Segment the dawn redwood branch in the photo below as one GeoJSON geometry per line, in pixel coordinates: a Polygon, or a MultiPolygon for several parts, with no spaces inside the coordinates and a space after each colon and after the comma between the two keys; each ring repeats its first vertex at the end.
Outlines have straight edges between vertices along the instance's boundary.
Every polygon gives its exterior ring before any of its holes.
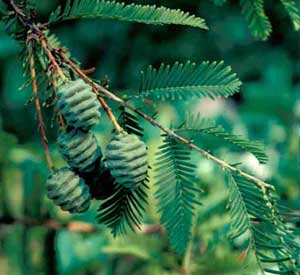
{"type": "Polygon", "coordinates": [[[101,93],[110,99],[133,111],[154,126],[160,129],[165,133],[170,136],[171,136],[181,142],[198,152],[208,159],[218,164],[222,169],[226,169],[232,172],[237,173],[251,181],[257,184],[265,193],[266,189],[270,189],[274,190],[274,186],[271,185],[256,177],[245,172],[238,168],[233,166],[222,160],[216,157],[205,150],[192,143],[192,142],[179,135],[172,130],[165,127],[151,117],[139,110],[111,92],[104,87],[96,83],[87,76],[83,74],[83,73],[73,61],[69,59],[66,59],[62,54],[61,56],[68,65],[81,77],[88,83],[93,87],[95,87],[101,93]]]}
{"type": "MultiPolygon", "coordinates": [[[[102,86],[92,80],[70,59],[65,58],[62,52],[57,49],[51,49],[57,51],[62,59],[84,80],[88,83],[93,87],[93,91],[99,96],[97,97],[103,99],[99,101],[103,104],[104,100],[100,95],[100,93],[112,100],[131,110],[136,113],[154,126],[160,129],[165,133],[181,142],[203,155],[203,156],[219,165],[222,169],[230,171],[236,173],[258,185],[265,194],[267,189],[275,190],[275,187],[254,176],[236,167],[231,165],[224,160],[220,159],[194,144],[190,141],[179,135],[170,129],[166,128],[151,117],[137,109],[133,106],[129,104],[102,86]]],[[[48,57],[52,63],[57,69],[58,74],[61,76],[62,80],[66,80],[66,78],[58,64],[56,58],[52,54],[46,39],[43,34],[43,32],[38,25],[32,23],[24,17],[25,15],[21,12],[17,10],[17,6],[15,5],[15,10],[24,25],[25,24],[31,31],[41,36],[39,41],[45,50],[48,57]]],[[[120,131],[120,129],[113,114],[107,104],[104,104],[103,108],[107,113],[117,131],[120,131]]],[[[14,2],[13,0],[10,2],[14,2]]]]}

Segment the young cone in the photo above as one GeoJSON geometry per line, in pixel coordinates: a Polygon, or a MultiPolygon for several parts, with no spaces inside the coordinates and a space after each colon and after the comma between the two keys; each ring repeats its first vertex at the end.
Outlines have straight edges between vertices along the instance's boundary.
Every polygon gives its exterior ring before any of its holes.
{"type": "Polygon", "coordinates": [[[73,129],[70,131],[62,131],[59,136],[57,141],[59,146],[60,151],[70,166],[76,170],[80,172],[90,172],[95,169],[97,164],[97,160],[101,158],[102,154],[101,149],[94,134],[90,132],[84,132],[78,129],[73,129]]]}
{"type": "Polygon", "coordinates": [[[138,139],[138,137],[134,135],[126,133],[125,131],[121,131],[115,135],[106,148],[106,164],[112,175],[115,179],[117,183],[123,185],[124,187],[134,189],[146,179],[147,175],[148,166],[147,155],[147,149],[145,143],[138,139]]]}
{"type": "Polygon", "coordinates": [[[100,116],[99,110],[101,106],[98,100],[96,95],[93,93],[92,88],[81,79],[78,79],[74,81],[69,81],[58,88],[57,96],[58,98],[58,107],[61,111],[68,125],[76,128],[80,128],[84,130],[88,130],[99,122],[100,116]]]}
{"type": "Polygon", "coordinates": [[[56,205],[60,206],[62,210],[68,211],[71,213],[81,213],[87,211],[90,205],[91,196],[89,191],[89,187],[85,183],[83,179],[82,179],[72,171],[66,167],[52,172],[49,176],[46,184],[47,188],[47,194],[48,198],[53,200],[56,205]]]}

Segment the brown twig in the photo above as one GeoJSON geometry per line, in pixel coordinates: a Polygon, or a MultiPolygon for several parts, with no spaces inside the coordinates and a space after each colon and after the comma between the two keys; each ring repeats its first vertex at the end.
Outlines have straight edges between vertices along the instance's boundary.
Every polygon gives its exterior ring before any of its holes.
{"type": "Polygon", "coordinates": [[[103,98],[99,96],[99,94],[97,90],[97,88],[93,88],[94,93],[96,91],[97,91],[97,95],[98,99],[100,102],[102,106],[109,118],[117,132],[121,132],[122,130],[121,126],[120,126],[110,108],[106,102],[103,98]]]}
{"type": "Polygon", "coordinates": [[[34,60],[32,44],[31,43],[28,47],[29,58],[30,68],[30,72],[32,83],[32,87],[34,96],[34,100],[37,113],[39,126],[41,137],[42,144],[44,149],[46,160],[48,167],[51,171],[54,168],[53,163],[51,158],[47,140],[45,127],[44,124],[39,97],[38,94],[38,89],[36,77],[35,64],[34,60]]]}
{"type": "Polygon", "coordinates": [[[82,69],[82,72],[87,75],[90,74],[94,73],[96,70],[96,68],[94,67],[86,69],[82,69]]]}
{"type": "Polygon", "coordinates": [[[73,221],[65,223],[53,219],[45,220],[44,221],[38,220],[28,217],[0,217],[0,224],[9,225],[21,224],[24,225],[32,227],[44,227],[53,230],[57,231],[58,230],[68,230],[68,231],[84,233],[102,232],[99,227],[89,223],[78,221],[73,221]]]}
{"type": "MultiPolygon", "coordinates": [[[[251,181],[255,183],[264,190],[269,189],[274,190],[274,186],[271,185],[256,177],[245,172],[238,168],[233,166],[222,160],[216,157],[205,150],[199,147],[190,141],[179,135],[170,129],[167,128],[158,123],[157,121],[143,113],[127,103],[123,101],[122,105],[138,114],[138,115],[142,117],[154,126],[160,129],[168,135],[173,137],[179,141],[190,147],[201,154],[208,159],[213,161],[217,164],[223,169],[226,169],[232,172],[237,173],[251,181]]],[[[102,87],[99,87],[101,92],[104,92],[106,89],[102,87]]],[[[119,97],[117,102],[121,103],[119,97]]],[[[110,95],[105,92],[108,97],[110,95]]],[[[115,95],[111,98],[111,99],[115,98],[115,95]]]]}
{"type": "Polygon", "coordinates": [[[47,41],[45,37],[41,36],[39,41],[44,50],[48,57],[51,63],[52,63],[56,70],[59,75],[64,82],[67,81],[67,78],[63,72],[61,68],[58,64],[55,58],[51,52],[51,50],[49,49],[47,41]]]}
{"type": "MultiPolygon", "coordinates": [[[[40,220],[34,219],[30,217],[15,217],[8,216],[4,217],[0,217],[0,225],[11,225],[20,224],[25,225],[31,227],[42,227],[57,231],[62,230],[73,232],[90,234],[91,233],[101,233],[104,231],[101,227],[91,223],[80,221],[75,221],[63,222],[56,220],[52,219],[44,220],[40,220]]],[[[156,233],[164,235],[166,233],[164,228],[158,224],[142,224],[139,229],[136,229],[137,233],[142,234],[156,234],[156,233]]]]}
{"type": "Polygon", "coordinates": [[[166,230],[162,225],[158,224],[141,224],[137,229],[136,227],[136,232],[140,234],[153,234],[158,233],[163,236],[166,236],[167,234],[166,230]]]}

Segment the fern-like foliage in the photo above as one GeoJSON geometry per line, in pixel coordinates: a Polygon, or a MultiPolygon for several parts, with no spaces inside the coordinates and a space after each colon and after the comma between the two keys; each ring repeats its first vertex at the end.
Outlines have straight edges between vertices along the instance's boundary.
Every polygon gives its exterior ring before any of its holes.
{"type": "Polygon", "coordinates": [[[191,233],[192,221],[194,214],[196,205],[200,204],[196,197],[200,192],[202,191],[195,186],[194,175],[196,166],[190,162],[191,149],[183,144],[178,142],[173,138],[166,136],[163,143],[159,148],[155,163],[155,183],[157,187],[156,197],[158,201],[159,211],[161,214],[161,223],[164,224],[168,232],[169,239],[171,244],[179,254],[183,255],[187,246],[191,233]]]}
{"type": "Polygon", "coordinates": [[[50,31],[45,31],[44,33],[47,40],[48,44],[51,49],[63,49],[65,56],[68,57],[70,56],[70,52],[69,51],[62,43],[56,34],[52,33],[48,32],[50,31]]]}
{"type": "Polygon", "coordinates": [[[281,0],[281,2],[283,5],[285,9],[289,15],[293,24],[295,30],[298,31],[300,28],[300,11],[296,4],[296,2],[292,0],[281,0]]]}
{"type": "Polygon", "coordinates": [[[181,135],[185,135],[185,133],[196,133],[197,135],[202,134],[212,135],[213,136],[219,138],[245,152],[249,152],[255,156],[259,162],[263,164],[268,161],[268,157],[265,152],[264,147],[260,142],[256,141],[252,141],[248,140],[241,136],[233,134],[225,130],[222,125],[217,125],[215,121],[211,119],[206,118],[202,118],[200,114],[196,115],[188,114],[187,113],[185,122],[176,129],[174,131],[181,134],[181,135]]]}
{"type": "Polygon", "coordinates": [[[104,18],[126,21],[130,21],[142,23],[159,25],[168,24],[183,25],[195,27],[203,29],[207,29],[204,19],[179,10],[171,9],[164,7],[160,7],[145,5],[147,6],[132,4],[128,4],[113,1],[95,0],[76,0],[72,3],[68,0],[65,8],[62,14],[60,7],[50,15],[50,22],[53,22],[61,20],[65,20],[85,18],[104,18]]]}
{"type": "Polygon", "coordinates": [[[277,206],[276,197],[272,190],[268,190],[244,178],[237,174],[230,174],[228,178],[230,194],[228,205],[229,213],[231,217],[232,221],[231,237],[234,239],[243,235],[247,235],[249,242],[249,248],[253,249],[259,265],[263,272],[275,274],[300,274],[299,257],[299,244],[295,242],[291,229],[285,223],[282,219],[277,206]]]}
{"type": "MultiPolygon", "coordinates": [[[[266,40],[272,32],[272,27],[269,19],[265,12],[264,7],[264,0],[240,0],[240,5],[242,10],[242,14],[244,15],[248,23],[250,31],[255,38],[259,40],[266,40]]],[[[300,8],[298,0],[280,0],[281,4],[283,5],[291,20],[296,31],[300,30],[300,8]]],[[[216,6],[222,6],[227,0],[212,0],[216,6]]]]}
{"type": "Polygon", "coordinates": [[[141,137],[143,136],[143,132],[144,132],[143,128],[139,124],[137,116],[132,112],[123,106],[122,105],[119,109],[121,113],[120,114],[118,120],[118,121],[120,125],[126,132],[130,134],[134,134],[141,137]]]}
{"type": "Polygon", "coordinates": [[[240,0],[240,4],[242,9],[242,14],[245,16],[249,26],[250,30],[255,38],[259,39],[260,40],[266,40],[269,36],[272,30],[271,24],[268,18],[265,13],[264,6],[264,0],[240,0]]]}
{"type": "Polygon", "coordinates": [[[133,231],[139,227],[145,208],[147,201],[147,180],[134,190],[129,189],[115,183],[114,185],[115,187],[113,194],[101,204],[98,210],[98,216],[97,216],[99,223],[102,223],[111,228],[111,231],[114,236],[124,233],[126,233],[129,229],[133,231]]]}
{"type": "Polygon", "coordinates": [[[176,62],[173,66],[162,64],[158,70],[150,66],[147,71],[142,73],[142,77],[140,87],[139,89],[141,97],[150,97],[161,100],[181,100],[195,98],[208,97],[214,99],[218,97],[227,97],[239,91],[241,84],[235,73],[232,73],[230,66],[224,66],[224,62],[202,62],[199,66],[189,61],[184,64],[176,62]]]}

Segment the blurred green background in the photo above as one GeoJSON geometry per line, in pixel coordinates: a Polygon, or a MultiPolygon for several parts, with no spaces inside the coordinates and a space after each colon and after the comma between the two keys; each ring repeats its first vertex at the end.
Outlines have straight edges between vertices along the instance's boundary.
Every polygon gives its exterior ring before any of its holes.
{"type": "MultiPolygon", "coordinates": [[[[137,1],[135,3],[164,5],[173,8],[179,8],[206,18],[210,31],[175,26],[163,27],[124,23],[105,20],[93,20],[73,21],[55,26],[52,30],[70,50],[74,57],[82,63],[83,68],[97,67],[93,76],[97,79],[109,79],[110,90],[133,92],[137,89],[141,70],[149,64],[158,65],[162,62],[167,63],[190,60],[197,62],[208,60],[224,60],[239,76],[243,83],[241,93],[227,100],[188,102],[177,102],[172,105],[166,103],[155,106],[159,111],[158,120],[168,126],[172,122],[182,120],[186,109],[218,120],[228,129],[264,143],[270,159],[268,165],[260,165],[249,155],[229,154],[226,145],[215,148],[214,142],[203,141],[203,147],[232,162],[243,161],[245,168],[275,185],[282,199],[287,200],[288,204],[296,209],[300,209],[300,147],[299,143],[300,129],[300,34],[294,31],[287,15],[277,1],[266,1],[266,9],[273,25],[273,32],[268,42],[258,42],[253,39],[241,14],[237,1],[230,1],[222,7],[215,6],[212,1],[192,0],[166,0],[162,1],[137,1]]],[[[61,230],[56,231],[41,227],[14,225],[0,226],[0,274],[105,274],[109,275],[144,274],[148,275],[180,274],[183,266],[187,266],[190,274],[259,274],[252,258],[242,261],[240,256],[243,251],[241,245],[228,240],[229,219],[224,211],[227,195],[221,171],[207,160],[200,160],[198,171],[199,184],[206,191],[195,223],[193,239],[185,259],[180,259],[169,246],[164,234],[131,234],[115,239],[100,225],[101,233],[82,234],[61,230]]],[[[5,33],[4,26],[0,25],[0,203],[1,221],[6,217],[28,217],[40,220],[55,219],[65,222],[77,220],[95,223],[97,203],[84,215],[70,215],[57,209],[44,195],[44,186],[47,172],[29,87],[19,90],[25,81],[22,76],[18,45],[5,33]]],[[[56,129],[47,128],[51,151],[58,167],[64,165],[55,145],[56,129]]],[[[40,1],[38,11],[41,21],[46,20],[51,10],[58,5],[58,1],[40,1]]],[[[145,219],[146,223],[159,223],[155,209],[155,201],[151,195],[153,187],[150,193],[150,202],[145,219]]],[[[154,149],[160,141],[151,137],[156,130],[147,124],[143,124],[148,131],[146,137],[154,149]]],[[[101,144],[106,145],[109,134],[99,126],[96,131],[101,144]]],[[[46,109],[45,113],[50,126],[52,117],[46,109]]],[[[109,123],[103,114],[103,123],[109,123]]],[[[154,112],[149,106],[149,113],[154,112]]],[[[152,150],[151,157],[156,153],[152,150]]]]}

